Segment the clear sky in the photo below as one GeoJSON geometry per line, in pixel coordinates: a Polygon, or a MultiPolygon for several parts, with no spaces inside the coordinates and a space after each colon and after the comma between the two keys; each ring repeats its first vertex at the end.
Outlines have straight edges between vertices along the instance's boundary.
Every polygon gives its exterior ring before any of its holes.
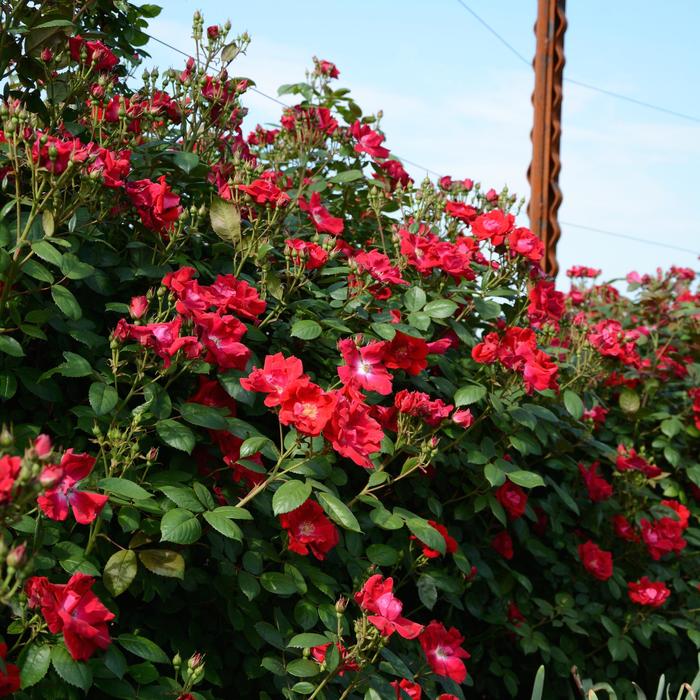
{"type": "MultiPolygon", "coordinates": [[[[517,59],[454,0],[312,0],[249,2],[162,0],[163,13],[151,23],[150,33],[188,51],[192,11],[199,8],[207,25],[231,20],[234,32],[247,30],[254,39],[247,55],[236,61],[236,74],[252,78],[262,92],[275,96],[278,85],[301,80],[314,55],[336,62],[341,72],[339,84],[351,89],[365,113],[384,110],[383,126],[390,150],[429,169],[456,177],[468,177],[498,189],[504,184],[523,197],[528,195],[526,172],[530,159],[532,70],[517,59]]],[[[561,269],[578,263],[601,268],[606,278],[619,277],[634,269],[645,273],[674,264],[700,268],[697,255],[670,249],[669,245],[700,251],[697,190],[700,184],[700,124],[625,103],[571,84],[564,85],[560,220],[661,242],[665,247],[647,245],[563,225],[558,252],[561,269]]],[[[566,76],[700,118],[700,51],[696,29],[700,26],[699,0],[571,0],[567,3],[566,76]]],[[[464,0],[467,4],[526,57],[534,55],[534,24],[537,0],[464,0]]],[[[278,120],[281,107],[251,92],[245,101],[250,110],[244,129],[278,120]]],[[[184,58],[155,43],[149,47],[155,64],[181,66],[184,58]]],[[[426,175],[419,167],[406,166],[416,180],[426,175]]]]}

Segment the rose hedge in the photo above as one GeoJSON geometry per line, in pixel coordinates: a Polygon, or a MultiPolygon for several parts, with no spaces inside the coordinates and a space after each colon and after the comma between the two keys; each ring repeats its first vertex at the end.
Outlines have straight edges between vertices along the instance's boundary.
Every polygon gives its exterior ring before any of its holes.
{"type": "Polygon", "coordinates": [[[230,65],[249,38],[227,39],[228,27],[193,24],[197,55],[182,70],[146,73],[138,91],[127,80],[128,45],[158,8],[120,4],[121,54],[92,5],[67,16],[61,3],[48,2],[33,14],[6,16],[24,59],[10,66],[0,113],[0,213],[2,446],[0,493],[3,541],[4,664],[0,692],[28,698],[231,698],[452,698],[517,696],[545,662],[551,697],[562,697],[571,666],[632,694],[627,676],[650,688],[662,672],[677,682],[695,675],[700,601],[695,498],[700,497],[698,295],[691,269],[628,278],[627,294],[595,281],[597,270],[574,268],[570,293],[560,293],[540,271],[542,244],[510,213],[516,199],[464,180],[414,183],[386,147],[376,118],[362,115],[330,62],[316,60],[307,81],[279,91],[298,104],[282,113],[279,128],[241,132],[248,79],[232,77],[230,65]],[[44,24],[53,29],[43,41],[25,29],[44,24]]]}

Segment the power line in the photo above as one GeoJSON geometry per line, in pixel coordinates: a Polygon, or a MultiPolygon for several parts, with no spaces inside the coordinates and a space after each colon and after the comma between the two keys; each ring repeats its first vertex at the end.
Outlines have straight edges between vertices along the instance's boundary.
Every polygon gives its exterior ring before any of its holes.
{"type": "Polygon", "coordinates": [[[562,221],[560,225],[580,229],[607,235],[615,237],[634,241],[642,243],[679,251],[695,255],[700,257],[700,252],[682,247],[638,237],[627,234],[623,234],[593,227],[562,221]]]}
{"type": "MultiPolygon", "coordinates": [[[[696,251],[660,242],[592,227],[573,223],[561,222],[562,225],[616,237],[665,248],[672,249],[695,255],[700,254],[696,251]]],[[[420,169],[438,178],[442,177],[442,174],[418,163],[402,157],[394,153],[403,162],[420,169]]],[[[251,86],[248,88],[263,97],[284,107],[289,109],[290,105],[251,86]]],[[[161,44],[190,59],[190,54],[152,35],[147,35],[156,42],[161,44]]],[[[518,52],[499,36],[490,27],[486,27],[494,34],[518,56],[518,52]]],[[[463,0],[457,0],[461,5],[463,0]]],[[[475,15],[482,23],[484,22],[475,15]]],[[[465,6],[470,12],[469,8],[465,6]]]]}
{"type": "MultiPolygon", "coordinates": [[[[700,124],[700,117],[688,114],[654,104],[632,97],[603,88],[598,87],[572,78],[564,77],[564,81],[595,92],[653,110],[674,116],[700,124]]],[[[531,62],[462,0],[456,0],[460,5],[502,44],[522,62],[529,67],[532,66],[531,62]]]]}

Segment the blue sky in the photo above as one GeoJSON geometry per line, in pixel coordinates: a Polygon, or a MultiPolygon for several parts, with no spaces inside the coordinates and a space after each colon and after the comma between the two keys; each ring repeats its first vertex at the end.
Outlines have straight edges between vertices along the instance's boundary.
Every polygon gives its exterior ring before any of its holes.
{"type": "MultiPolygon", "coordinates": [[[[526,172],[530,159],[532,73],[454,0],[356,0],[349,2],[310,0],[226,4],[205,0],[196,5],[180,0],[162,0],[163,13],[151,23],[151,33],[187,51],[192,12],[199,7],[207,24],[232,21],[233,32],[248,31],[254,39],[247,55],[237,61],[236,73],[254,79],[261,91],[274,96],[279,85],[302,79],[313,55],[335,61],[341,71],[340,84],[351,89],[366,113],[383,109],[382,125],[392,152],[438,172],[473,179],[498,189],[503,185],[527,198],[526,172]]],[[[568,84],[564,92],[561,188],[565,197],[560,211],[561,221],[622,233],[700,251],[697,190],[700,179],[700,124],[638,107],[568,84]]],[[[698,27],[700,23],[700,4],[695,0],[670,0],[661,4],[650,0],[581,0],[567,3],[566,76],[700,118],[698,27]]],[[[564,226],[558,252],[561,269],[580,263],[602,268],[606,278],[619,277],[634,269],[645,273],[674,264],[700,268],[696,255],[564,226]]],[[[533,56],[536,0],[466,0],[467,4],[526,57],[533,56]]],[[[280,107],[258,95],[249,93],[247,127],[278,120],[280,107]]],[[[154,43],[150,48],[155,64],[181,66],[182,57],[154,43]]],[[[423,178],[425,170],[407,165],[414,178],[423,178]]]]}

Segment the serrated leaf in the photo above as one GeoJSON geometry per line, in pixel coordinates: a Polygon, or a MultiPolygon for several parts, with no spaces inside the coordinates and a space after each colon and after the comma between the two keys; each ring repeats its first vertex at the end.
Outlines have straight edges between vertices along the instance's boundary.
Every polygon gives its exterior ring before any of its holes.
{"type": "Polygon", "coordinates": [[[361,532],[361,528],[357,519],[347,505],[334,495],[323,492],[318,492],[318,501],[330,518],[346,529],[356,532],[361,532]]]}
{"type": "Polygon", "coordinates": [[[162,549],[146,549],[138,552],[139,561],[151,572],[160,576],[183,579],[185,570],[185,562],[183,556],[174,551],[162,549]]]}
{"type": "Polygon", "coordinates": [[[411,312],[420,311],[426,303],[427,298],[424,290],[419,287],[411,287],[406,293],[405,291],[403,298],[406,309],[411,312]]]}
{"type": "Polygon", "coordinates": [[[152,641],[146,638],[137,635],[129,634],[122,634],[114,640],[123,648],[133,654],[141,658],[154,663],[161,663],[168,664],[170,661],[168,657],[160,647],[152,641]]]}
{"type": "Polygon", "coordinates": [[[322,327],[316,321],[310,320],[301,320],[296,322],[292,325],[291,332],[291,336],[306,340],[311,340],[320,336],[322,332],[322,327]]]}
{"type": "Polygon", "coordinates": [[[254,437],[247,438],[240,447],[240,458],[245,458],[250,457],[262,451],[264,447],[271,447],[277,455],[278,451],[274,444],[269,438],[262,436],[252,436],[254,437]]]}
{"type": "Polygon", "coordinates": [[[310,483],[297,480],[290,480],[281,485],[274,494],[272,498],[273,515],[278,515],[290,512],[302,505],[309,497],[312,491],[312,487],[310,483]]]}
{"type": "Polygon", "coordinates": [[[201,535],[201,525],[194,514],[188,510],[180,508],[176,508],[167,512],[163,517],[160,524],[161,536],[161,541],[167,541],[179,544],[191,544],[197,541],[201,535]]]}
{"type": "Polygon", "coordinates": [[[208,524],[221,534],[228,538],[241,542],[243,541],[243,534],[239,526],[220,512],[214,511],[203,513],[204,518],[208,524]]]}
{"type": "Polygon", "coordinates": [[[52,264],[58,267],[60,267],[62,260],[62,253],[59,251],[47,241],[43,240],[32,242],[31,247],[35,254],[43,260],[52,264]]]}
{"type": "Polygon", "coordinates": [[[340,184],[350,182],[364,177],[363,171],[355,169],[351,169],[337,173],[335,176],[328,178],[328,182],[340,184]]]}
{"type": "Polygon", "coordinates": [[[32,643],[26,650],[23,657],[20,674],[21,685],[22,689],[28,688],[39,682],[47,674],[51,659],[51,647],[45,644],[41,644],[32,643]]]}
{"type": "Polygon", "coordinates": [[[174,448],[187,453],[191,453],[195,445],[195,437],[193,432],[186,426],[172,419],[166,419],[156,423],[156,429],[159,436],[166,444],[174,448]]]}
{"type": "Polygon", "coordinates": [[[241,216],[240,211],[234,203],[218,197],[214,197],[211,204],[210,211],[210,219],[213,230],[220,238],[230,243],[235,243],[239,241],[241,237],[241,216]]]}
{"type": "Polygon", "coordinates": [[[188,174],[199,165],[199,157],[195,153],[184,151],[179,151],[174,154],[173,159],[176,165],[184,172],[188,174]]]}
{"type": "Polygon", "coordinates": [[[136,576],[138,569],[136,553],[131,550],[126,549],[115,553],[109,559],[105,565],[103,573],[103,581],[106,587],[111,594],[116,597],[127,590],[136,576]]]}
{"type": "Polygon", "coordinates": [[[90,405],[97,416],[105,415],[114,409],[118,402],[119,398],[117,390],[113,386],[100,382],[95,382],[90,387],[88,396],[90,405]]]}
{"type": "Polygon", "coordinates": [[[89,362],[81,356],[72,352],[66,351],[62,353],[66,361],[57,367],[57,371],[63,376],[74,378],[78,378],[88,376],[92,373],[92,368],[89,362]]]}
{"type": "Polygon", "coordinates": [[[72,320],[79,320],[82,316],[82,311],[79,303],[73,294],[66,288],[58,284],[51,287],[51,294],[54,301],[59,308],[66,316],[72,320]]]}
{"type": "Polygon", "coordinates": [[[472,404],[477,402],[486,396],[487,391],[485,387],[478,385],[467,385],[457,390],[454,396],[454,400],[455,406],[459,407],[472,404]]]}
{"type": "Polygon", "coordinates": [[[51,651],[51,661],[55,670],[60,677],[69,684],[79,688],[85,692],[92,686],[92,672],[90,668],[86,663],[75,661],[62,643],[53,647],[51,651]]]}
{"type": "Polygon", "coordinates": [[[98,486],[102,489],[108,492],[124,498],[130,499],[135,501],[148,499],[152,496],[148,491],[134,482],[124,478],[108,477],[98,481],[98,486]]]}
{"type": "Polygon", "coordinates": [[[195,512],[200,512],[206,508],[197,497],[193,489],[183,486],[176,486],[166,485],[158,488],[166,497],[180,507],[195,512]]]}

